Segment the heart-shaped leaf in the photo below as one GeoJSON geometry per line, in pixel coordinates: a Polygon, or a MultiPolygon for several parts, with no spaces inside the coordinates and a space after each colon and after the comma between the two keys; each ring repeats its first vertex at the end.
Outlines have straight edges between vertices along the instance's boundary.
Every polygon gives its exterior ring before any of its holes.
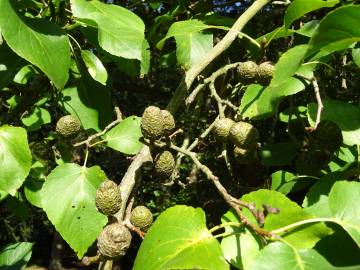
{"type": "Polygon", "coordinates": [[[206,227],[205,214],[202,209],[178,205],[170,208],[165,211],[159,216],[151,227],[140,247],[134,265],[133,270],[144,270],[187,269],[205,269],[210,270],[214,269],[218,270],[229,269],[229,265],[226,262],[222,254],[220,244],[211,234],[206,227]]]}
{"type": "Polygon", "coordinates": [[[96,190],[102,181],[107,179],[105,173],[97,166],[88,168],[72,163],[65,163],[56,167],[49,175],[43,186],[41,193],[42,199],[42,206],[46,213],[49,219],[63,238],[77,254],[80,259],[100,233],[107,221],[107,217],[101,214],[96,210],[95,201],[96,190]]]}

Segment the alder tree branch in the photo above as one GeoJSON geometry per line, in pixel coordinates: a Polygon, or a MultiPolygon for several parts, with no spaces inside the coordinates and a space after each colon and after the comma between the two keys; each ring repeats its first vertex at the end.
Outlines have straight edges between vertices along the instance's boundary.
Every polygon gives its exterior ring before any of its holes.
{"type": "MultiPolygon", "coordinates": [[[[258,234],[265,237],[272,237],[271,233],[253,224],[245,217],[241,211],[242,208],[247,208],[258,221],[260,216],[262,216],[263,212],[258,213],[254,204],[236,198],[229,194],[226,189],[221,183],[218,177],[214,175],[210,168],[203,164],[197,157],[196,153],[182,148],[175,145],[171,142],[166,143],[160,142],[153,142],[157,147],[162,148],[166,147],[190,157],[200,171],[202,171],[206,176],[215,186],[220,194],[230,207],[234,208],[234,209],[242,223],[254,231],[258,234]]],[[[146,139],[142,139],[145,143],[150,144],[146,139]]]]}
{"type": "MultiPolygon", "coordinates": [[[[237,20],[221,41],[208,52],[201,62],[186,72],[180,83],[174,93],[172,98],[169,103],[167,108],[172,114],[176,113],[184,102],[186,96],[193,82],[208,65],[228,48],[236,38],[246,24],[267,4],[272,0],[256,0],[237,20]]],[[[128,199],[136,182],[136,175],[144,163],[152,160],[150,154],[148,146],[144,146],[135,157],[126,172],[119,186],[122,195],[123,205],[122,207],[116,215],[118,219],[123,217],[128,199]]]]}

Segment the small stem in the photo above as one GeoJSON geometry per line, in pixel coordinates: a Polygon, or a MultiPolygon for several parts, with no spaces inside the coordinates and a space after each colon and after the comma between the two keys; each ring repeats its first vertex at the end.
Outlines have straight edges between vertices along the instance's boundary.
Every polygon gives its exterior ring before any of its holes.
{"type": "Polygon", "coordinates": [[[87,162],[89,154],[89,150],[87,147],[86,149],[84,161],[83,167],[86,167],[87,162]]]}
{"type": "Polygon", "coordinates": [[[227,223],[223,223],[219,225],[212,227],[214,228],[209,229],[209,232],[212,233],[220,229],[231,226],[238,227],[244,226],[242,225],[244,224],[237,222],[225,222],[227,223]]]}
{"type": "MultiPolygon", "coordinates": [[[[216,96],[215,99],[220,99],[222,103],[227,102],[229,107],[234,108],[234,105],[227,101],[222,100],[218,95],[216,91],[210,88],[215,88],[214,85],[216,79],[221,76],[224,75],[231,69],[237,68],[241,62],[236,62],[224,66],[219,69],[211,74],[208,78],[204,79],[202,83],[197,86],[185,100],[185,104],[188,106],[193,102],[198,94],[205,86],[209,85],[210,90],[212,90],[212,95],[214,91],[216,96]]],[[[235,105],[235,110],[237,110],[237,108],[235,105]]]]}
{"type": "Polygon", "coordinates": [[[97,138],[102,136],[103,135],[114,126],[122,121],[122,120],[120,117],[112,122],[107,126],[104,129],[104,130],[98,133],[94,134],[90,136],[85,140],[74,144],[73,146],[76,147],[80,146],[84,144],[85,144],[89,147],[91,147],[99,143],[106,141],[107,140],[103,140],[99,142],[93,143],[95,144],[90,145],[91,141],[97,138]]]}
{"type": "Polygon", "coordinates": [[[274,234],[278,234],[288,232],[289,230],[302,225],[319,222],[334,222],[336,223],[334,219],[328,218],[315,218],[313,219],[304,220],[297,222],[293,223],[278,229],[271,231],[270,233],[274,234]]]}
{"type": "Polygon", "coordinates": [[[81,51],[82,50],[80,44],[78,42],[72,35],[68,34],[68,36],[72,39],[79,49],[81,51]]]}
{"type": "Polygon", "coordinates": [[[230,232],[229,234],[229,232],[225,232],[220,234],[214,235],[214,238],[223,238],[234,235],[239,235],[242,233],[236,232],[238,233],[234,232],[230,232]]]}
{"type": "Polygon", "coordinates": [[[317,110],[317,114],[316,119],[314,126],[314,129],[316,129],[319,124],[321,120],[321,114],[323,110],[324,107],[322,101],[318,84],[316,78],[314,77],[312,81],[312,83],[314,90],[318,106],[317,110]]]}
{"type": "Polygon", "coordinates": [[[107,141],[105,138],[104,140],[100,140],[100,141],[93,143],[95,144],[91,144],[90,143],[89,148],[91,148],[99,144],[103,143],[107,141]]]}

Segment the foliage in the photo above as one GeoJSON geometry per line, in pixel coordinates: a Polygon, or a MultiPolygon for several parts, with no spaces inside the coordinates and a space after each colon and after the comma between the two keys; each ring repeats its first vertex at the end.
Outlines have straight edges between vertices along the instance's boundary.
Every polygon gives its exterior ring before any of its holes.
{"type": "Polygon", "coordinates": [[[99,269],[109,269],[119,263],[123,269],[255,269],[358,269],[360,265],[358,254],[360,243],[360,110],[359,106],[360,66],[360,6],[358,1],[314,0],[272,1],[268,0],[242,1],[134,1],[63,0],[25,1],[0,0],[0,214],[3,220],[0,226],[0,269],[24,269],[27,264],[45,263],[51,258],[39,248],[50,250],[65,241],[68,245],[53,261],[74,268],[84,268],[91,264],[99,264],[99,269]],[[121,193],[121,204],[108,217],[96,210],[95,197],[100,184],[112,179],[112,187],[121,193]],[[56,132],[56,122],[65,115],[78,119],[82,128],[67,138],[56,132]],[[147,226],[141,226],[130,220],[131,210],[146,204],[147,226]]]}

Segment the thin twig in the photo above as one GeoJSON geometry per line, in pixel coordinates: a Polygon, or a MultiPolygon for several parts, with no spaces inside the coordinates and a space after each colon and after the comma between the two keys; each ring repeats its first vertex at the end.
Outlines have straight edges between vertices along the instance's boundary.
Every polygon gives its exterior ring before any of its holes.
{"type": "Polygon", "coordinates": [[[223,149],[220,155],[220,158],[223,158],[228,171],[231,178],[234,179],[234,175],[230,161],[227,149],[226,148],[226,144],[224,144],[223,147],[223,149]]]}
{"type": "MultiPolygon", "coordinates": [[[[224,66],[219,69],[211,74],[208,78],[204,79],[202,83],[197,86],[186,99],[185,102],[186,106],[188,106],[192,103],[193,103],[196,97],[202,89],[206,86],[210,84],[214,84],[217,78],[225,74],[231,69],[237,68],[241,62],[236,62],[224,66]]],[[[216,96],[220,98],[215,90],[216,96]]],[[[214,86],[209,85],[213,88],[214,86]]]]}
{"type": "Polygon", "coordinates": [[[316,129],[321,120],[321,114],[323,110],[324,107],[322,101],[320,93],[320,91],[317,80],[315,76],[310,78],[307,77],[297,73],[296,72],[295,77],[296,77],[307,80],[307,81],[311,82],[314,89],[315,96],[317,101],[317,106],[318,104],[316,119],[314,126],[314,130],[316,129]]]}
{"type": "Polygon", "coordinates": [[[324,107],[322,101],[318,84],[316,78],[314,77],[312,81],[312,83],[314,90],[318,106],[317,111],[316,120],[314,125],[314,129],[316,129],[319,124],[321,120],[321,114],[323,110],[324,107]]]}
{"type": "Polygon", "coordinates": [[[173,150],[184,154],[190,157],[198,168],[206,175],[209,180],[211,180],[223,198],[236,212],[240,219],[240,221],[260,235],[264,236],[271,237],[270,233],[255,225],[250,223],[246,217],[241,213],[241,208],[244,207],[248,209],[254,216],[258,220],[257,214],[254,204],[250,203],[237,199],[229,194],[225,188],[220,182],[218,177],[214,175],[210,168],[200,162],[195,153],[177,146],[172,143],[167,144],[159,142],[155,142],[155,145],[159,147],[168,147],[173,150]]]}
{"type": "Polygon", "coordinates": [[[116,119],[107,126],[104,129],[104,130],[98,133],[92,135],[87,138],[86,140],[73,144],[74,147],[77,147],[85,144],[88,147],[92,146],[90,145],[91,141],[97,138],[102,136],[103,135],[109,130],[117,124],[121,122],[123,120],[121,119],[116,119]]]}

